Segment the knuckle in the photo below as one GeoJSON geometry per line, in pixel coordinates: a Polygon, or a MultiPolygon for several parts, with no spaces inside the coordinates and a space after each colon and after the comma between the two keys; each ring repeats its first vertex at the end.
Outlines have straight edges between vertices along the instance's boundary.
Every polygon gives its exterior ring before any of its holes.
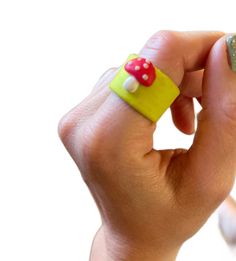
{"type": "Polygon", "coordinates": [[[65,146],[81,171],[82,174],[87,173],[90,169],[95,173],[98,167],[103,164],[101,164],[104,160],[102,150],[103,152],[104,143],[100,135],[97,134],[96,130],[92,128],[91,124],[84,124],[79,126],[77,119],[69,113],[63,116],[58,125],[58,130],[59,136],[65,146]]]}
{"type": "Polygon", "coordinates": [[[63,142],[66,140],[75,129],[77,130],[81,128],[84,124],[88,118],[88,111],[89,111],[88,107],[88,103],[87,99],[84,100],[78,105],[72,109],[61,118],[58,124],[58,132],[59,136],[63,142]]]}
{"type": "Polygon", "coordinates": [[[60,120],[58,124],[58,134],[63,143],[64,142],[67,141],[66,140],[71,134],[74,130],[74,129],[79,127],[81,124],[81,120],[82,116],[80,110],[81,112],[80,106],[78,106],[74,109],[73,109],[64,115],[60,120]]]}
{"type": "Polygon", "coordinates": [[[158,32],[157,31],[156,35],[163,38],[167,43],[169,42],[173,42],[173,40],[176,40],[179,36],[178,37],[178,32],[169,30],[162,30],[158,32]]]}
{"type": "Polygon", "coordinates": [[[171,48],[171,50],[176,48],[176,42],[180,41],[179,40],[179,33],[174,31],[164,30],[162,30],[153,35],[148,42],[148,46],[153,49],[158,48],[170,50],[171,48]]]}
{"type": "Polygon", "coordinates": [[[144,54],[147,48],[148,54],[151,58],[152,54],[154,57],[158,51],[158,60],[161,65],[162,63],[162,69],[165,69],[166,73],[168,69],[168,71],[176,74],[176,82],[178,78],[179,83],[181,82],[182,78],[182,76],[180,80],[179,75],[183,75],[184,71],[184,65],[185,61],[184,56],[184,40],[183,42],[182,37],[181,33],[173,31],[159,31],[150,38],[144,48],[144,54]]]}
{"type": "Polygon", "coordinates": [[[60,139],[64,142],[69,135],[72,131],[74,129],[75,123],[75,122],[72,116],[71,112],[69,112],[63,116],[60,120],[58,124],[58,132],[60,139]]]}

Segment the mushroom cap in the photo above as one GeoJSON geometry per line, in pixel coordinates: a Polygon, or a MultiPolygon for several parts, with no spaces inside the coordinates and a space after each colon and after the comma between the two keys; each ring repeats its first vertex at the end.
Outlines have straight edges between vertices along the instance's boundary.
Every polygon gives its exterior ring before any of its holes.
{"type": "Polygon", "coordinates": [[[151,62],[147,59],[139,57],[134,59],[133,59],[126,63],[124,67],[127,72],[136,78],[138,82],[144,86],[149,87],[152,85],[156,78],[156,75],[155,68],[151,62]]]}

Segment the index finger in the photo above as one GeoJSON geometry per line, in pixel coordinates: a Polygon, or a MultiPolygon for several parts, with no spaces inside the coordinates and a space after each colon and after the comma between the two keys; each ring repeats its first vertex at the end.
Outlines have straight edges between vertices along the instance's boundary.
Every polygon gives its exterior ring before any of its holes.
{"type": "MultiPolygon", "coordinates": [[[[214,43],[224,34],[220,32],[182,32],[162,31],[157,33],[149,39],[141,51],[140,56],[147,58],[150,60],[165,73],[178,85],[180,84],[186,71],[194,71],[204,67],[205,62],[209,52],[214,43]]],[[[104,141],[109,144],[109,148],[115,147],[116,151],[122,152],[124,148],[134,151],[138,156],[142,156],[152,150],[153,146],[153,133],[155,129],[155,124],[140,114],[113,93],[111,93],[105,102],[94,116],[94,119],[99,126],[99,134],[104,145],[104,141]]]]}
{"type": "Polygon", "coordinates": [[[178,85],[181,83],[185,72],[190,72],[199,70],[204,68],[205,66],[206,59],[212,47],[217,40],[225,34],[222,32],[211,32],[203,31],[187,32],[165,31],[160,31],[152,36],[146,43],[140,53],[140,55],[148,58],[159,68],[163,71],[178,85]]]}

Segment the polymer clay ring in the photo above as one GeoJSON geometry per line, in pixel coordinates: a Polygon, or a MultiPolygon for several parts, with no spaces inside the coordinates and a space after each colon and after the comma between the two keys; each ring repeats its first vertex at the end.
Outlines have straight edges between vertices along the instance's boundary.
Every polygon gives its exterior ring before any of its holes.
{"type": "Polygon", "coordinates": [[[165,74],[159,69],[154,66],[148,59],[137,56],[139,55],[132,54],[128,58],[126,62],[121,67],[119,71],[113,80],[110,84],[110,89],[119,96],[119,97],[144,116],[154,122],[157,122],[162,115],[171,105],[180,93],[178,86],[165,74]]]}

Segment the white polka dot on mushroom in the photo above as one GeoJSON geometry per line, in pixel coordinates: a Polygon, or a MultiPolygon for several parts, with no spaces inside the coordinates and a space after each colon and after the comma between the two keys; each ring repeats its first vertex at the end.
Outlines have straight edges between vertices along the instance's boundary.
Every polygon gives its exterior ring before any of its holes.
{"type": "Polygon", "coordinates": [[[135,70],[137,71],[140,70],[140,66],[135,66],[135,70]]]}
{"type": "Polygon", "coordinates": [[[147,74],[144,74],[142,77],[145,81],[149,79],[147,78],[149,78],[147,74]]]}
{"type": "Polygon", "coordinates": [[[147,69],[149,68],[149,65],[146,63],[144,63],[143,66],[146,70],[147,69]]]}

